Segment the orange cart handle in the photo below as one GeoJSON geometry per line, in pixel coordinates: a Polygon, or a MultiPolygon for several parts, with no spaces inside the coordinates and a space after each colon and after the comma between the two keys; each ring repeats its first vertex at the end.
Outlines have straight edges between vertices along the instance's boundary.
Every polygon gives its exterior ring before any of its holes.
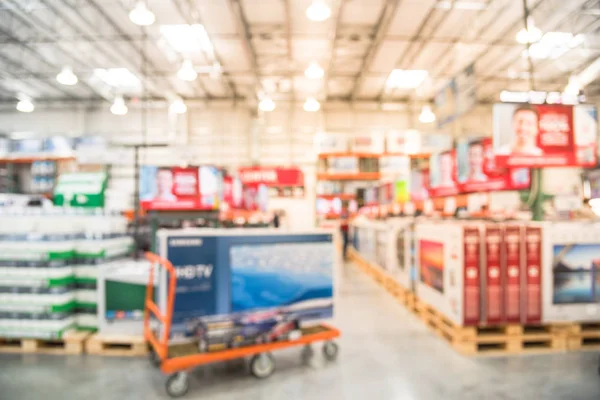
{"type": "Polygon", "coordinates": [[[176,274],[175,269],[170,261],[151,252],[146,252],[145,257],[151,263],[146,293],[144,315],[144,337],[151,345],[157,355],[162,361],[168,357],[168,343],[170,334],[174,303],[176,284],[176,274]],[[158,306],[153,300],[154,288],[154,265],[159,265],[167,270],[169,277],[167,296],[167,305],[166,312],[163,316],[158,306]],[[163,327],[163,333],[161,339],[158,339],[150,327],[150,316],[155,317],[163,327]]]}

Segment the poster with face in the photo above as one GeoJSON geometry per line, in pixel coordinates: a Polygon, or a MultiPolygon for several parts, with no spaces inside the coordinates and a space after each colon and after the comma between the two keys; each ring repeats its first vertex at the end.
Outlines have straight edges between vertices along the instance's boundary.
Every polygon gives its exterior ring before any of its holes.
{"type": "Polygon", "coordinates": [[[493,109],[494,127],[494,151],[498,165],[505,167],[536,167],[559,166],[591,166],[596,164],[595,143],[595,136],[591,144],[589,137],[590,120],[597,121],[595,112],[575,112],[577,106],[559,105],[501,104],[496,104],[493,109]],[[582,122],[576,124],[576,114],[582,122]]]}
{"type": "Polygon", "coordinates": [[[430,195],[433,197],[454,195],[458,193],[458,187],[456,179],[457,172],[456,161],[456,152],[453,150],[432,155],[430,159],[430,195]]]}
{"type": "Polygon", "coordinates": [[[525,168],[502,168],[497,165],[491,138],[480,138],[460,141],[457,145],[458,181],[461,192],[472,192],[496,190],[513,190],[524,189],[528,187],[530,182],[529,170],[525,168]]]}

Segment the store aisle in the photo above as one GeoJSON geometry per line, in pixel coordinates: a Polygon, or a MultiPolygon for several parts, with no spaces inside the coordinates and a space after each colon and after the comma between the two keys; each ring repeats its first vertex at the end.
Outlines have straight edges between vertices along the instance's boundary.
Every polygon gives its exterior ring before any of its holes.
{"type": "MultiPolygon", "coordinates": [[[[344,334],[339,342],[341,349],[339,360],[327,365],[319,355],[311,366],[301,366],[298,349],[276,353],[277,371],[271,378],[261,382],[247,374],[242,365],[219,365],[193,372],[188,399],[293,400],[297,399],[326,400],[372,400],[533,399],[557,399],[587,400],[600,398],[600,378],[597,374],[597,353],[580,353],[502,358],[466,358],[457,354],[443,342],[425,329],[423,325],[364,275],[353,265],[348,264],[344,269],[336,322],[344,334]]],[[[0,399],[12,400],[119,399],[157,399],[168,398],[164,392],[164,377],[144,359],[108,358],[91,356],[73,357],[1,354],[0,359],[0,399]]]]}

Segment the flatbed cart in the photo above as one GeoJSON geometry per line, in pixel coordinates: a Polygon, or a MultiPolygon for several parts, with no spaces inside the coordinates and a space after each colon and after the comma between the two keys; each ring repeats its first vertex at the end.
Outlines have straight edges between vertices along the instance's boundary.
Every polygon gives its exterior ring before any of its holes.
{"type": "Polygon", "coordinates": [[[252,356],[250,363],[250,371],[256,378],[263,379],[269,377],[275,370],[275,363],[271,352],[282,349],[298,346],[304,346],[302,352],[302,359],[305,363],[315,355],[311,343],[324,342],[323,355],[328,362],[337,359],[338,345],[332,340],[340,336],[340,330],[325,324],[300,329],[301,335],[294,339],[270,342],[210,352],[200,352],[200,346],[193,343],[179,344],[169,344],[169,339],[175,298],[176,280],[175,269],[169,261],[153,253],[146,253],[146,258],[151,262],[151,266],[146,294],[144,320],[144,337],[151,347],[150,358],[152,363],[160,368],[163,373],[169,375],[166,382],[166,392],[172,397],[180,397],[186,394],[189,388],[189,377],[187,370],[206,364],[227,361],[252,356]],[[154,265],[159,265],[167,270],[169,276],[166,314],[162,314],[153,299],[154,289],[154,265]],[[156,318],[163,327],[162,336],[158,339],[150,324],[151,317],[156,318]]]}

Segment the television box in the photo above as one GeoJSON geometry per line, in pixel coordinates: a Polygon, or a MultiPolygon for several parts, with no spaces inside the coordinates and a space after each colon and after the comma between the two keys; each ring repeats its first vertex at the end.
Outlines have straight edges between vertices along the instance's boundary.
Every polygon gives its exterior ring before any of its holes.
{"type": "MultiPolygon", "coordinates": [[[[185,229],[181,230],[162,230],[158,232],[160,254],[171,262],[176,269],[177,283],[173,313],[171,334],[173,340],[185,340],[194,335],[194,326],[211,321],[233,322],[252,316],[255,312],[270,311],[287,320],[291,319],[302,322],[327,319],[333,317],[334,293],[334,267],[337,259],[333,239],[333,232],[324,229],[307,232],[287,233],[271,229],[240,230],[204,229],[185,229]]],[[[159,308],[166,312],[167,286],[167,273],[162,269],[159,282],[159,308]]]]}
{"type": "Polygon", "coordinates": [[[525,246],[524,245],[524,235],[525,229],[523,224],[511,223],[503,225],[502,255],[503,269],[503,282],[504,288],[503,293],[504,301],[504,312],[505,322],[510,323],[521,323],[521,314],[526,315],[523,309],[525,296],[525,286],[522,282],[522,276],[526,276],[523,271],[524,267],[524,262],[523,258],[525,246]]]}
{"type": "Polygon", "coordinates": [[[505,318],[505,306],[504,301],[505,279],[505,264],[503,259],[504,237],[504,227],[500,224],[486,224],[483,228],[483,241],[481,281],[482,287],[482,315],[481,322],[488,325],[504,323],[505,318]]]}
{"type": "Polygon", "coordinates": [[[415,235],[417,271],[416,293],[419,298],[436,309],[458,325],[477,325],[480,320],[481,312],[480,289],[482,229],[479,223],[441,222],[434,223],[428,222],[415,224],[415,235]]]}
{"type": "Polygon", "coordinates": [[[389,270],[388,259],[387,254],[388,256],[389,241],[390,231],[389,226],[386,222],[380,221],[372,221],[374,234],[375,244],[375,249],[373,263],[377,266],[385,270],[389,270]]]}
{"type": "MultiPolygon", "coordinates": [[[[535,227],[541,234],[542,270],[541,278],[542,286],[542,322],[600,321],[600,223],[584,222],[541,223],[535,227]]],[[[533,235],[531,227],[526,235],[533,235]]]]}
{"type": "Polygon", "coordinates": [[[387,270],[405,289],[413,289],[414,264],[413,259],[413,238],[414,218],[393,218],[387,221],[389,226],[388,233],[388,237],[389,243],[387,253],[388,260],[387,263],[387,270]]]}

